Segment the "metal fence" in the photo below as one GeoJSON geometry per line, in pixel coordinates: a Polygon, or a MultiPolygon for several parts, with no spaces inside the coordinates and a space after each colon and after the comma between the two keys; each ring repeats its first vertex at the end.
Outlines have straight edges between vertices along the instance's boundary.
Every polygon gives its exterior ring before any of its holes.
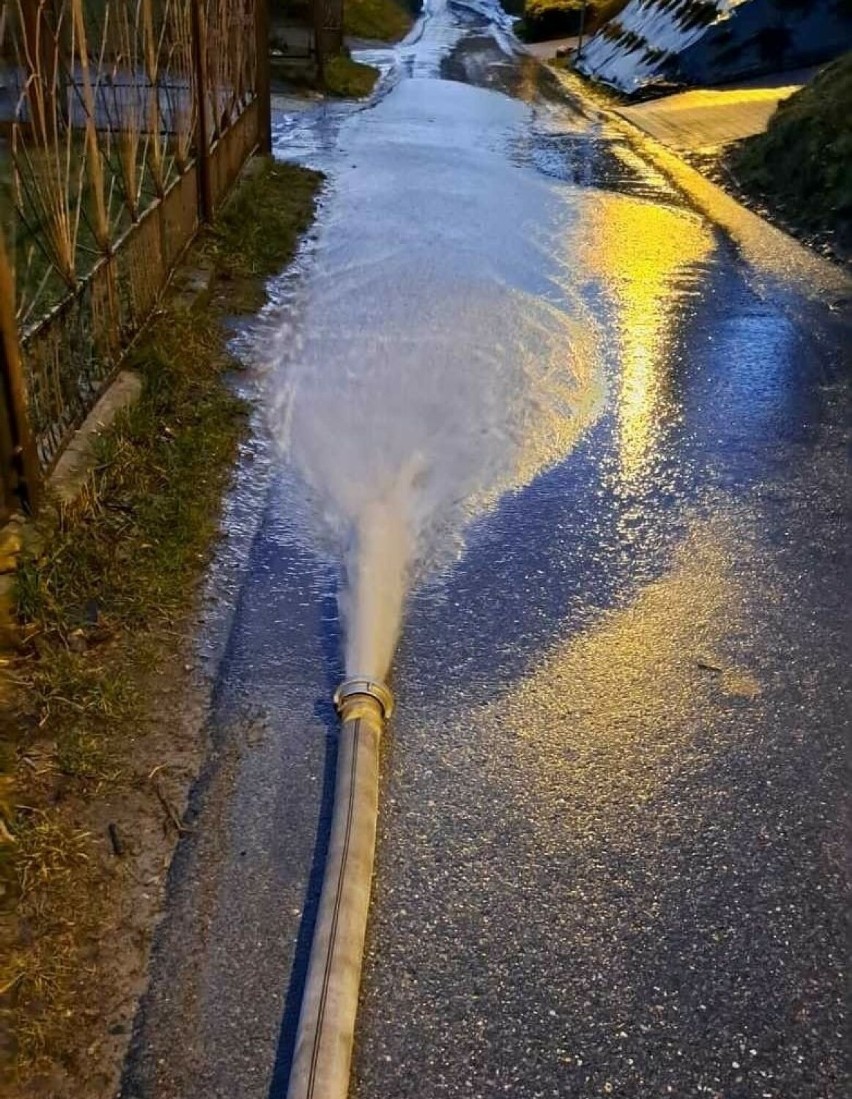
{"type": "MultiPolygon", "coordinates": [[[[154,307],[174,265],[204,219],[212,217],[252,150],[269,142],[269,98],[266,59],[267,12],[264,0],[0,0],[0,227],[14,280],[14,315],[26,408],[24,430],[31,435],[41,473],[51,467],[69,434],[82,421],[117,368],[123,350],[154,307]]],[[[11,368],[6,355],[0,361],[5,376],[11,368]]]]}

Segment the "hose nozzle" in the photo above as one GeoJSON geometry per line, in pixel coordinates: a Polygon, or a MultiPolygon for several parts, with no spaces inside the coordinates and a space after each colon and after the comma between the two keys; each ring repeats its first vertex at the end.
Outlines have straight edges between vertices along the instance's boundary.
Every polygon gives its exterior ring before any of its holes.
{"type": "Polygon", "coordinates": [[[354,676],[347,679],[337,689],[333,698],[336,709],[344,722],[351,716],[355,716],[354,711],[359,708],[366,702],[372,708],[377,705],[382,721],[388,720],[393,712],[394,700],[390,690],[383,682],[367,677],[354,676]]]}

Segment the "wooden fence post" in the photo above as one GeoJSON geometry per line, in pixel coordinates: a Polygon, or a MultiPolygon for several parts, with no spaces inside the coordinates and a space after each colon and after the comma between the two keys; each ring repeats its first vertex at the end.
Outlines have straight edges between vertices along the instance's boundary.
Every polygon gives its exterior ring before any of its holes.
{"type": "Polygon", "coordinates": [[[208,109],[208,79],[206,19],[202,18],[201,6],[202,0],[191,0],[193,66],[197,112],[197,155],[196,159],[199,187],[199,198],[201,218],[205,223],[213,220],[214,207],[211,173],[211,160],[208,109]]]}
{"type": "Polygon", "coordinates": [[[0,514],[11,512],[17,505],[34,514],[38,506],[41,476],[35,444],[28,418],[26,397],[18,341],[14,302],[15,298],[12,274],[6,250],[4,234],[0,226],[0,514]]]}
{"type": "Polygon", "coordinates": [[[269,0],[255,0],[256,56],[256,68],[255,89],[258,105],[258,147],[261,154],[266,155],[271,154],[272,148],[271,119],[271,91],[269,49],[269,0]]]}
{"type": "Polygon", "coordinates": [[[312,19],[314,38],[314,54],[317,70],[316,74],[317,82],[320,87],[324,86],[325,74],[325,62],[322,45],[322,0],[312,0],[312,19]]]}
{"type": "Polygon", "coordinates": [[[318,61],[321,71],[324,67],[325,61],[341,53],[343,46],[343,0],[314,0],[314,8],[316,32],[316,46],[318,61]]]}

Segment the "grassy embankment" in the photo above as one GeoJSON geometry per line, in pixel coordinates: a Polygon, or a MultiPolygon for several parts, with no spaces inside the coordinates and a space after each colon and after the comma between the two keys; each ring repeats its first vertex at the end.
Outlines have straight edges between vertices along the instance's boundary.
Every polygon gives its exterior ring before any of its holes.
{"type": "Polygon", "coordinates": [[[736,182],[745,193],[778,214],[795,230],[823,239],[842,255],[852,255],[852,56],[851,52],[826,67],[808,85],[779,105],[765,133],[746,140],[730,154],[728,165],[736,182]]]}
{"type": "Polygon", "coordinates": [[[41,548],[24,555],[17,577],[17,610],[25,645],[13,668],[16,711],[2,738],[7,787],[6,822],[9,835],[0,869],[8,968],[0,982],[2,1013],[20,1091],[39,1074],[60,1072],[85,1081],[94,1073],[92,1051],[106,1036],[104,976],[98,952],[101,941],[117,954],[127,945],[115,933],[116,912],[125,904],[144,821],[132,817],[123,841],[111,831],[115,859],[104,855],[105,825],[94,824],[106,805],[139,802],[152,818],[167,806],[156,780],[139,772],[153,705],[155,726],[167,743],[179,724],[174,703],[148,697],[160,673],[179,680],[184,666],[180,655],[200,578],[217,535],[220,503],[246,423],[246,406],[228,387],[226,374],[238,367],[226,350],[224,318],[256,309],[264,299],[263,279],[284,267],[313,216],[319,174],[270,162],[239,187],[213,226],[194,245],[187,261],[214,271],[211,293],[189,309],[167,299],[127,362],[143,379],[142,397],[98,439],[97,465],[84,496],[72,510],[49,512],[37,531],[41,548]]]}
{"type": "MultiPolygon", "coordinates": [[[[347,37],[386,42],[394,42],[403,38],[412,25],[413,19],[405,7],[393,0],[348,0],[344,6],[344,32],[347,37]]],[[[372,92],[379,74],[374,67],[356,62],[346,52],[325,62],[324,70],[324,90],[333,96],[363,98],[372,92]]]]}
{"type": "MultiPolygon", "coordinates": [[[[583,0],[503,0],[503,6],[508,12],[519,16],[517,32],[521,38],[531,42],[574,36],[579,33],[583,0]]],[[[584,30],[586,34],[592,34],[607,21],[615,16],[626,6],[627,0],[590,0],[587,4],[584,30]]]]}

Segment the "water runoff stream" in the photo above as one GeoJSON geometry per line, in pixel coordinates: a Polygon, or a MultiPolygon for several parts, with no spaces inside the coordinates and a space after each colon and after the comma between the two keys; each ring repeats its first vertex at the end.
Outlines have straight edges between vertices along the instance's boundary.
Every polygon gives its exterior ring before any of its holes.
{"type": "MultiPolygon", "coordinates": [[[[308,270],[289,309],[275,317],[269,357],[275,374],[275,430],[287,469],[280,507],[292,515],[312,551],[324,553],[342,569],[341,600],[348,673],[383,678],[388,674],[409,588],[450,564],[463,549],[465,528],[503,496],[564,456],[603,405],[596,318],[566,268],[566,242],[577,216],[563,189],[509,156],[530,124],[527,104],[474,87],[416,75],[392,84],[376,105],[347,117],[330,110],[326,125],[336,131],[336,166],[308,270]]],[[[410,51],[416,58],[441,56],[439,20],[410,51]]],[[[304,159],[324,165],[316,146],[304,159]]]]}

